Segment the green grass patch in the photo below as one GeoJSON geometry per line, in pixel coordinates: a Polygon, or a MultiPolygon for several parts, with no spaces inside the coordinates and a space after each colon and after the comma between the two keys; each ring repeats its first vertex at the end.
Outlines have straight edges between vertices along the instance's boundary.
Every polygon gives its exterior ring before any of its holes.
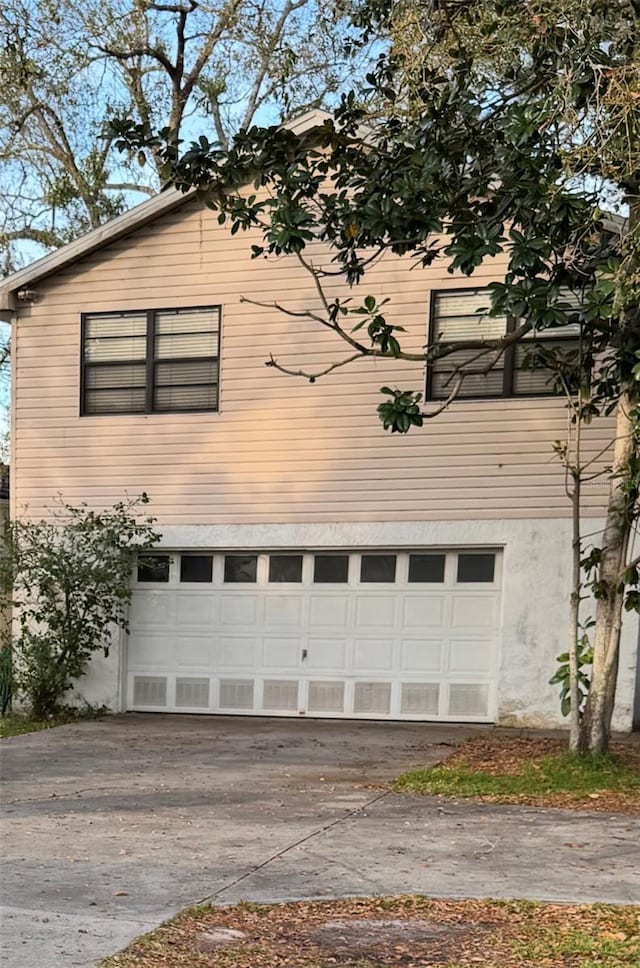
{"type": "Polygon", "coordinates": [[[640,772],[614,756],[579,756],[569,753],[552,754],[524,764],[517,773],[492,773],[461,765],[444,765],[411,771],[399,777],[394,784],[395,791],[463,797],[540,797],[557,794],[568,794],[575,798],[582,798],[605,791],[629,792],[640,788],[640,772]]]}
{"type": "Polygon", "coordinates": [[[581,968],[626,968],[640,964],[640,938],[638,934],[637,916],[630,916],[623,910],[613,918],[609,929],[601,928],[597,931],[573,928],[568,925],[551,928],[529,925],[524,926],[519,937],[510,941],[509,945],[516,957],[526,963],[535,965],[546,962],[577,965],[581,968]]]}
{"type": "Polygon", "coordinates": [[[70,709],[44,719],[35,719],[26,715],[12,714],[0,718],[0,738],[25,734],[53,728],[71,723],[98,718],[104,714],[104,710],[76,710],[70,709]]]}

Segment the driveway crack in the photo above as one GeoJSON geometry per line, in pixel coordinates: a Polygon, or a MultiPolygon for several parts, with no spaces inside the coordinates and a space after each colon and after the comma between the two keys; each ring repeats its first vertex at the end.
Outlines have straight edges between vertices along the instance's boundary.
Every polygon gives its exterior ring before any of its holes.
{"type": "Polygon", "coordinates": [[[390,796],[390,791],[384,791],[346,814],[333,820],[314,830],[283,848],[223,886],[217,891],[202,898],[194,903],[197,905],[212,903],[223,894],[265,868],[273,862],[279,859],[297,847],[321,835],[331,829],[340,825],[362,813],[375,804],[390,796]]]}

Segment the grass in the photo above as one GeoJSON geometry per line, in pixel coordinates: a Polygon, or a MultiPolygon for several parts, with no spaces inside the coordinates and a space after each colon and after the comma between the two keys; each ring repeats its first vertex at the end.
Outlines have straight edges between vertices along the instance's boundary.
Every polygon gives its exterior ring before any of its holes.
{"type": "Polygon", "coordinates": [[[394,784],[395,791],[450,797],[486,799],[496,802],[513,802],[560,806],[575,806],[635,812],[640,808],[640,748],[618,747],[615,755],[606,755],[581,757],[566,751],[558,741],[494,736],[472,739],[466,743],[444,764],[430,768],[413,770],[399,777],[394,784]]]}
{"type": "Polygon", "coordinates": [[[527,902],[431,900],[417,895],[392,898],[368,898],[273,905],[242,904],[227,908],[201,906],[190,910],[134,942],[127,950],[102,962],[102,968],[311,968],[430,968],[570,968],[635,968],[640,962],[640,908],[597,905],[564,905],[527,902]]]}
{"type": "Polygon", "coordinates": [[[53,728],[63,725],[88,719],[94,719],[103,714],[104,710],[79,710],[69,709],[43,719],[34,718],[27,715],[11,714],[0,718],[0,738],[10,737],[53,728]]]}

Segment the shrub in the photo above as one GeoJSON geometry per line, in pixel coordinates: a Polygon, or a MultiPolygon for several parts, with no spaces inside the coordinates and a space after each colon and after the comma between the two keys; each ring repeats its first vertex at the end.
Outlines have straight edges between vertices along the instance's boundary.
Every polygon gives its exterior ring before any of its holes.
{"type": "Polygon", "coordinates": [[[153,528],[154,519],[141,513],[141,506],[148,504],[147,494],[120,502],[105,511],[90,510],[86,504],[76,507],[62,503],[48,521],[13,520],[8,528],[0,566],[0,577],[4,605],[13,608],[13,628],[5,634],[11,638],[14,686],[26,700],[34,717],[46,717],[55,713],[65,693],[84,673],[91,655],[102,647],[107,655],[114,627],[128,629],[127,610],[131,599],[131,571],[135,557],[156,544],[159,537],[153,528]]]}

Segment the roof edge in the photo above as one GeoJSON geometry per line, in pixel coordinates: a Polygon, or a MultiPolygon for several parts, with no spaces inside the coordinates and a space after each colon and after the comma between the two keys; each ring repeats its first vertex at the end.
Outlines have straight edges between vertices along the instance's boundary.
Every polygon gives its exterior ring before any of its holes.
{"type": "MultiPolygon", "coordinates": [[[[18,309],[19,301],[16,296],[22,289],[56,272],[114,241],[123,237],[183,204],[195,194],[195,190],[184,192],[174,188],[170,188],[137,205],[115,218],[62,247],[44,256],[0,281],[0,312],[13,313],[18,309]]],[[[280,127],[290,130],[300,138],[320,126],[332,115],[322,110],[314,109],[284,123],[280,127]]]]}

